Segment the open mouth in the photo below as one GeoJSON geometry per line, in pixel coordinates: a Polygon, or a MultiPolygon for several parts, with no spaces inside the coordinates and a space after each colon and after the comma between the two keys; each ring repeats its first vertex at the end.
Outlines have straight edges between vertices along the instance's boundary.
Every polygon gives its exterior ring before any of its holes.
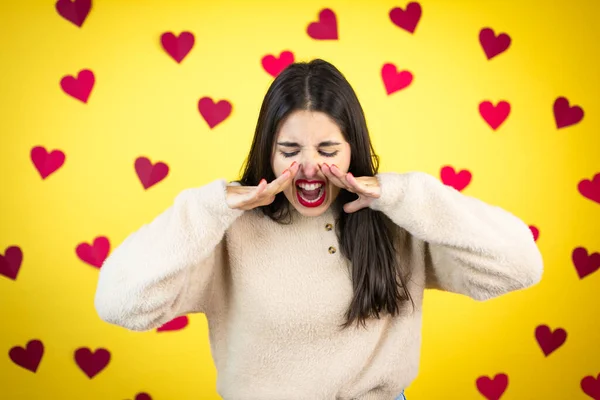
{"type": "Polygon", "coordinates": [[[322,204],[326,197],[326,188],[325,182],[321,181],[312,181],[300,180],[296,182],[296,192],[299,203],[306,207],[316,207],[322,204]]]}

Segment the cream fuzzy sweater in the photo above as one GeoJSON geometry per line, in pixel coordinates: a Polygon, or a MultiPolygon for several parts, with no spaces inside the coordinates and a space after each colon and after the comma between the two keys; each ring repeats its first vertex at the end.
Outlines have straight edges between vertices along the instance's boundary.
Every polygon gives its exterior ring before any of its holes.
{"type": "Polygon", "coordinates": [[[109,255],[101,269],[95,299],[97,313],[106,322],[137,331],[151,330],[178,316],[190,313],[205,313],[209,325],[211,350],[218,374],[217,389],[222,398],[228,400],[392,400],[415,379],[418,370],[421,340],[421,310],[424,288],[434,288],[484,300],[536,284],[542,277],[543,262],[531,232],[526,224],[507,211],[463,194],[423,172],[395,173],[377,174],[382,193],[370,207],[384,213],[403,229],[399,239],[402,263],[411,265],[413,271],[409,287],[417,308],[408,305],[400,317],[375,320],[366,327],[339,328],[353,294],[347,262],[340,254],[334,226],[335,216],[332,207],[321,216],[309,218],[295,212],[292,225],[280,225],[256,211],[231,210],[226,203],[226,180],[218,179],[200,187],[185,190],[176,197],[173,205],[149,223],[132,233],[109,255]]]}

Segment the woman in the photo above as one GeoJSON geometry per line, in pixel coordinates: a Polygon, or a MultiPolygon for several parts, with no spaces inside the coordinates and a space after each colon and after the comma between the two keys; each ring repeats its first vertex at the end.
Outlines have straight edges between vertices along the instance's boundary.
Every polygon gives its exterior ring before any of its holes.
{"type": "Polygon", "coordinates": [[[378,173],[378,159],[373,150],[361,106],[351,86],[334,66],[321,60],[291,65],[274,80],[265,97],[242,179],[229,185],[223,178],[180,193],[171,207],[128,237],[108,257],[101,270],[94,304],[102,320],[136,331],[151,330],[182,314],[205,313],[209,325],[211,350],[218,373],[217,389],[222,398],[239,400],[404,399],[403,391],[418,374],[423,289],[434,288],[484,300],[534,285],[541,280],[543,262],[528,226],[509,212],[464,195],[424,172],[378,173]]]}

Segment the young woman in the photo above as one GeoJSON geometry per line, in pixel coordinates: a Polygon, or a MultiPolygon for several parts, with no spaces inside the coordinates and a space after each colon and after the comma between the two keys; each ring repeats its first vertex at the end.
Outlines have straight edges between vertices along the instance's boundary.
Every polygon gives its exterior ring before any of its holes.
{"type": "Polygon", "coordinates": [[[321,60],[290,65],[273,82],[264,99],[243,176],[232,184],[221,178],[178,194],[170,208],[131,234],[109,256],[101,269],[94,305],[103,321],[137,331],[151,330],[182,314],[205,313],[208,322],[212,355],[218,372],[217,391],[225,400],[295,400],[380,400],[404,399],[403,391],[417,376],[421,339],[422,300],[425,288],[434,288],[483,300],[532,286],[541,280],[543,261],[528,226],[509,212],[463,194],[423,172],[378,173],[378,158],[374,153],[361,106],[351,86],[334,66],[321,60]]]}

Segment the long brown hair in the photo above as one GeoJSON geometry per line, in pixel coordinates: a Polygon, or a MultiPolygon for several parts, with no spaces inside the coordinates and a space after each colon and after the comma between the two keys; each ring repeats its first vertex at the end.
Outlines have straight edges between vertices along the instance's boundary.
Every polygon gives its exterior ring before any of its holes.
{"type": "MultiPolygon", "coordinates": [[[[290,65],[275,78],[265,96],[260,110],[253,140],[240,181],[243,186],[256,186],[262,177],[271,182],[275,177],[271,165],[271,154],[278,126],[292,112],[298,110],[310,110],[326,113],[336,122],[351,148],[351,159],[349,170],[355,176],[376,176],[379,166],[379,157],[375,154],[370,138],[363,110],[352,87],[339,70],[325,60],[317,59],[310,62],[298,62],[290,65]]],[[[350,261],[353,290],[353,298],[349,306],[343,328],[350,326],[355,321],[365,326],[366,319],[373,317],[379,318],[382,313],[397,315],[402,308],[402,302],[412,300],[406,286],[411,271],[398,264],[398,228],[384,213],[368,208],[364,208],[356,212],[348,214],[342,211],[336,222],[336,231],[339,241],[341,254],[350,261]]],[[[271,204],[261,207],[262,212],[273,220],[282,223],[289,218],[291,205],[283,193],[279,193],[271,204]]],[[[335,201],[338,207],[357,198],[355,194],[342,189],[335,201]]]]}

